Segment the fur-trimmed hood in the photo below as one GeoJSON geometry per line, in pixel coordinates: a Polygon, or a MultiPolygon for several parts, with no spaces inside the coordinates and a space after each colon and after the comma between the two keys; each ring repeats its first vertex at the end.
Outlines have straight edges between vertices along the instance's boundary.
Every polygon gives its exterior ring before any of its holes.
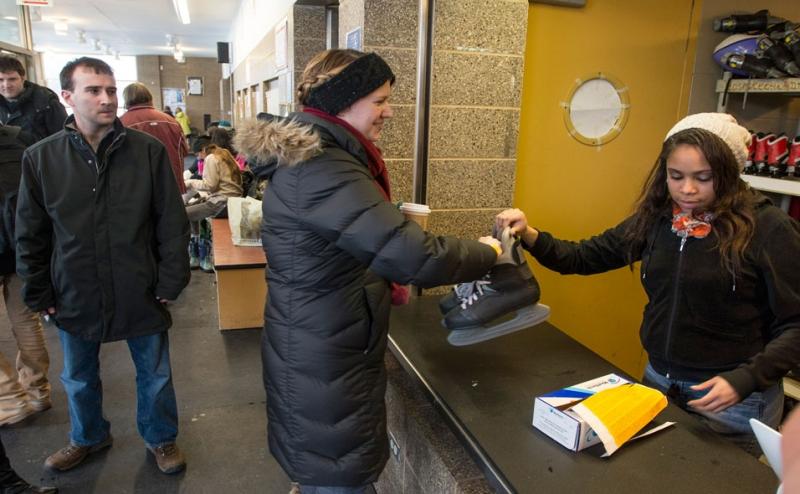
{"type": "Polygon", "coordinates": [[[294,118],[283,118],[265,114],[259,114],[258,119],[246,121],[237,127],[233,144],[235,148],[250,160],[260,163],[266,163],[276,161],[278,165],[285,165],[292,166],[315,157],[322,152],[322,141],[319,133],[314,130],[312,125],[301,122],[294,118]]]}

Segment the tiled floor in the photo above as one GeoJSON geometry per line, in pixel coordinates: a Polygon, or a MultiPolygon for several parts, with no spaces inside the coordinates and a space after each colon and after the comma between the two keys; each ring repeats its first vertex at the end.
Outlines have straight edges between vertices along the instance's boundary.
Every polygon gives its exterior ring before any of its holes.
{"type": "MultiPolygon", "coordinates": [[[[265,395],[261,379],[260,330],[217,331],[216,295],[213,275],[193,270],[192,282],[172,308],[174,325],[170,332],[173,371],[180,416],[179,444],[187,457],[188,469],[184,472],[170,477],[159,472],[136,430],[134,369],[125,342],[105,344],[101,351],[101,374],[104,386],[104,410],[112,425],[114,447],[91,457],[75,470],[56,476],[42,469],[43,460],[51,453],[67,444],[69,423],[64,392],[58,377],[63,362],[55,328],[47,327],[46,332],[51,358],[50,378],[53,385],[53,408],[18,425],[0,429],[0,433],[15,469],[28,480],[41,481],[59,486],[62,493],[74,494],[157,493],[225,494],[244,493],[286,494],[290,489],[288,479],[266,449],[265,395]]],[[[13,360],[16,348],[5,317],[0,317],[0,351],[13,360]]]]}

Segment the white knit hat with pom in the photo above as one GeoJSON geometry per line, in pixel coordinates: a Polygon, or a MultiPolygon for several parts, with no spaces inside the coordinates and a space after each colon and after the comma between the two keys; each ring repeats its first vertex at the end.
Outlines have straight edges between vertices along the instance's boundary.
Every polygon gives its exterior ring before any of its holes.
{"type": "Polygon", "coordinates": [[[678,132],[692,128],[698,128],[706,130],[718,136],[728,145],[737,161],[740,172],[744,169],[748,154],[748,147],[751,141],[751,133],[745,128],[738,124],[734,117],[725,113],[698,113],[687,116],[678,122],[670,129],[665,138],[665,141],[678,132]]]}

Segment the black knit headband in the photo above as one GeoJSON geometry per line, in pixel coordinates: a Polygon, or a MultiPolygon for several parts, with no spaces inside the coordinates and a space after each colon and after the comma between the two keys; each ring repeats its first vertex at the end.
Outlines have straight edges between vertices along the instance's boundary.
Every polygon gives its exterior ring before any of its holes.
{"type": "Polygon", "coordinates": [[[344,68],[341,72],[319,86],[310,91],[305,105],[312,107],[332,115],[336,115],[360,99],[366,96],[381,86],[388,80],[392,85],[396,78],[388,65],[381,57],[374,53],[369,53],[357,59],[344,68]]]}

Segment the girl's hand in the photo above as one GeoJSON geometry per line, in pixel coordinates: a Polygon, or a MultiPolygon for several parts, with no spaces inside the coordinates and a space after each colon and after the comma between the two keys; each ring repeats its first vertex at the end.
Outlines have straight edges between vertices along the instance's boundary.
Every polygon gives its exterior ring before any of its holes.
{"type": "Polygon", "coordinates": [[[687,401],[687,405],[701,412],[714,413],[718,413],[735,404],[741,401],[741,399],[733,387],[722,377],[716,376],[704,382],[693,386],[690,389],[697,391],[708,390],[707,394],[696,400],[687,401]]]}
{"type": "Polygon", "coordinates": [[[519,209],[508,209],[503,211],[496,216],[496,225],[501,232],[507,226],[511,228],[513,234],[518,235],[524,232],[528,226],[527,220],[524,212],[519,209]]]}
{"type": "Polygon", "coordinates": [[[532,247],[538,237],[538,231],[529,226],[524,212],[519,209],[508,209],[497,214],[495,221],[499,231],[509,226],[513,235],[521,237],[527,246],[532,247]]]}

